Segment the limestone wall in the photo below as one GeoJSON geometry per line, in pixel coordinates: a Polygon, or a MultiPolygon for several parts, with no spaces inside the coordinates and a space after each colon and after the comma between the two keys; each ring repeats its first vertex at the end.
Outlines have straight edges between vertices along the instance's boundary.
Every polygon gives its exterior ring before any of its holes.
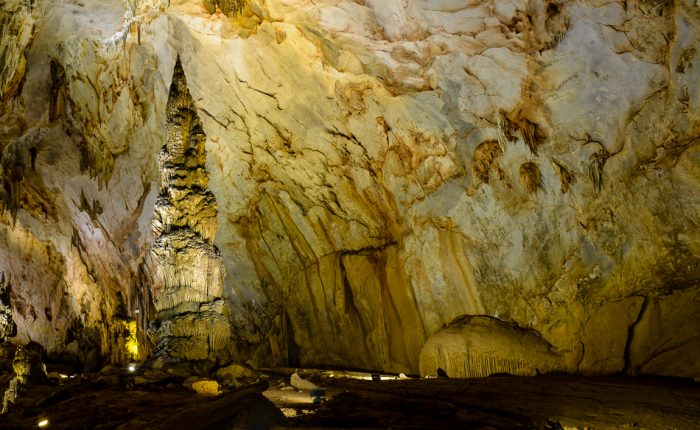
{"type": "Polygon", "coordinates": [[[157,156],[166,136],[166,98],[178,54],[206,139],[206,169],[217,206],[215,243],[225,267],[223,294],[232,327],[232,352],[257,364],[327,365],[418,372],[418,357],[426,340],[459,315],[489,315],[537,331],[560,354],[564,369],[586,373],[632,372],[696,375],[698,370],[673,358],[697,353],[697,295],[700,273],[699,192],[700,8],[695,1],[424,1],[250,0],[240,13],[222,14],[198,1],[75,2],[64,0],[49,4],[26,53],[27,71],[22,89],[2,107],[3,128],[3,159],[21,159],[22,175],[3,166],[3,180],[21,188],[16,220],[4,210],[2,268],[20,301],[32,302],[37,317],[15,306],[20,337],[45,336],[48,350],[60,350],[68,325],[49,321],[38,310],[65,297],[64,316],[87,327],[109,319],[115,291],[144,291],[137,273],[154,240],[150,227],[159,177],[157,156]],[[46,258],[28,263],[11,250],[9,241],[48,250],[46,258]],[[30,290],[46,292],[47,299],[31,299],[30,290]],[[689,318],[673,318],[667,309],[677,309],[689,318]]]}

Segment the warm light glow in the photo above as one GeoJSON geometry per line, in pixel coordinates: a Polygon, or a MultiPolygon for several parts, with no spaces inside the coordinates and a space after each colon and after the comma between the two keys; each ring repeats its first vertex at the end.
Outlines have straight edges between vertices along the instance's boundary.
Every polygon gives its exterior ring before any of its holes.
{"type": "Polygon", "coordinates": [[[39,421],[37,425],[39,427],[44,427],[48,426],[49,422],[49,420],[48,419],[44,419],[40,421],[39,421]]]}
{"type": "Polygon", "coordinates": [[[292,408],[280,408],[281,411],[285,416],[286,417],[290,418],[295,417],[298,415],[297,412],[297,410],[292,408]]]}
{"type": "Polygon", "coordinates": [[[128,367],[128,371],[131,372],[135,372],[136,370],[136,365],[134,364],[129,364],[128,367]]]}
{"type": "MultiPolygon", "coordinates": [[[[364,380],[373,380],[371,373],[358,372],[348,371],[334,371],[329,372],[321,372],[326,376],[333,378],[346,378],[364,380]]],[[[412,379],[401,372],[398,376],[394,375],[380,374],[380,380],[391,380],[408,379],[412,379]]]]}
{"type": "Polygon", "coordinates": [[[126,342],[126,348],[130,359],[134,360],[138,360],[138,350],[137,329],[137,325],[135,320],[126,323],[126,328],[128,332],[128,336],[126,342]]]}
{"type": "Polygon", "coordinates": [[[285,417],[291,418],[298,417],[306,415],[312,415],[316,413],[316,409],[304,409],[284,408],[280,408],[281,412],[285,415],[285,417]]]}
{"type": "Polygon", "coordinates": [[[68,377],[68,375],[63,374],[59,374],[60,378],[65,379],[69,378],[68,377]]]}

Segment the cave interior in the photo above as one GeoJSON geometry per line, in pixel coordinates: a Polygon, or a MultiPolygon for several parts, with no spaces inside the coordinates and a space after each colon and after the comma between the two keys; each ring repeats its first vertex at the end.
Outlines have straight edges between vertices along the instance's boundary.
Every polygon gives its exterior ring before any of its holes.
{"type": "Polygon", "coordinates": [[[488,429],[700,429],[700,15],[700,2],[691,0],[0,0],[0,428],[131,429],[443,428],[488,429]]]}

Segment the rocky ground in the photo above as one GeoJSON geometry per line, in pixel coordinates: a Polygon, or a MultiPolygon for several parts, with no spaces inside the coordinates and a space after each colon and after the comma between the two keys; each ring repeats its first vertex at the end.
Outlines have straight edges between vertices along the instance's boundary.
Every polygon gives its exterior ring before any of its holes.
{"type": "Polygon", "coordinates": [[[278,370],[261,376],[257,381],[237,389],[222,387],[222,393],[216,396],[197,394],[181,383],[166,380],[156,384],[144,382],[126,369],[111,368],[99,374],[71,376],[47,384],[31,386],[7,416],[0,418],[0,427],[7,429],[35,428],[42,420],[48,420],[47,428],[76,429],[223,429],[356,428],[431,429],[435,428],[492,429],[530,428],[551,429],[700,429],[700,384],[690,380],[605,377],[591,378],[557,375],[530,377],[503,376],[479,379],[403,379],[372,381],[369,374],[309,371],[299,372],[320,387],[326,388],[327,401],[314,405],[308,390],[298,390],[290,385],[289,371],[278,370]]]}

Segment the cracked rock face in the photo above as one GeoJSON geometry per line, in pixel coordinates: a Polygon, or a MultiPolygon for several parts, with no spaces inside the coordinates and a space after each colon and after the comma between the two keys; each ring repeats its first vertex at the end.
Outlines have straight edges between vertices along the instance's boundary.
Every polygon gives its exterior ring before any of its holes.
{"type": "Polygon", "coordinates": [[[119,356],[109,335],[120,292],[128,317],[138,318],[140,343],[185,360],[250,360],[254,365],[339,366],[416,373],[426,340],[434,348],[440,331],[461,315],[483,315],[536,335],[551,348],[561,370],[590,374],[616,373],[700,376],[695,357],[699,351],[700,216],[700,6],[694,1],[419,1],[259,0],[224,2],[176,1],[35,1],[30,8],[21,2],[6,2],[0,18],[19,30],[1,33],[3,103],[0,109],[1,178],[0,269],[12,287],[12,306],[18,341],[37,340],[52,354],[85,357],[88,347],[104,362],[119,356]],[[173,99],[171,87],[190,97],[173,99]],[[180,347],[161,339],[186,339],[180,347]],[[172,114],[178,102],[188,114],[172,114]],[[203,332],[216,332],[215,346],[203,332]]]}

